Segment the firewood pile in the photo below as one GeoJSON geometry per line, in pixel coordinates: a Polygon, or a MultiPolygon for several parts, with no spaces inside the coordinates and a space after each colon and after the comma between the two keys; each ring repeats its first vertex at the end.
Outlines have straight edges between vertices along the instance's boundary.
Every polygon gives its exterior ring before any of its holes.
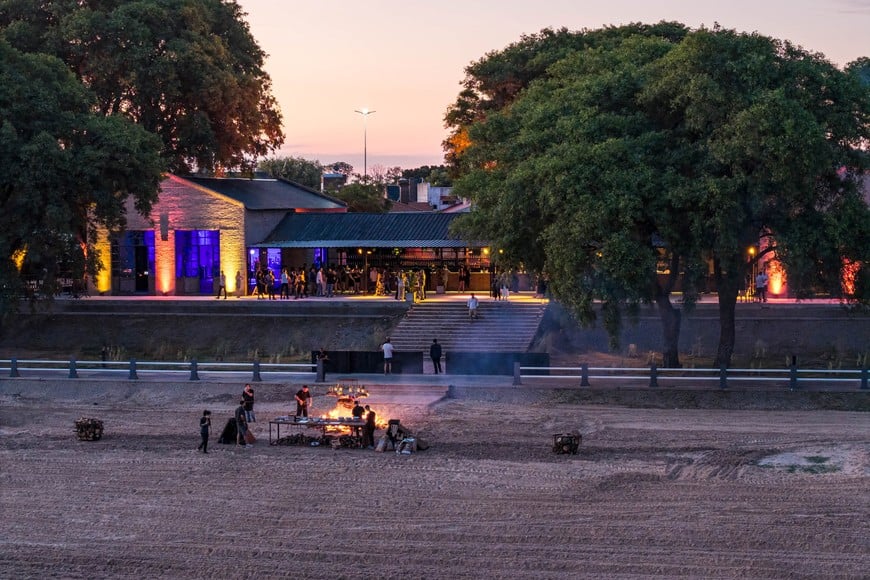
{"type": "Polygon", "coordinates": [[[93,418],[85,418],[83,417],[76,421],[75,425],[78,439],[84,441],[93,441],[100,440],[103,434],[103,421],[93,418]]]}
{"type": "Polygon", "coordinates": [[[347,435],[334,436],[324,435],[313,437],[301,433],[297,433],[282,437],[275,442],[276,445],[295,446],[317,446],[321,445],[328,446],[334,449],[341,448],[362,448],[362,440],[361,436],[347,435]]]}
{"type": "Polygon", "coordinates": [[[553,452],[557,454],[577,454],[582,438],[581,434],[578,432],[572,432],[568,433],[554,434],[553,452]]]}

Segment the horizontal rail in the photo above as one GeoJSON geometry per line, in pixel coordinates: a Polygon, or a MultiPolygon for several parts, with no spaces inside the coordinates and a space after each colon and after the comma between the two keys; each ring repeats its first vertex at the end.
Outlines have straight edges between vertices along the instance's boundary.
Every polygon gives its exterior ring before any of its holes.
{"type": "Polygon", "coordinates": [[[722,389],[726,389],[729,382],[749,382],[762,383],[766,382],[787,383],[789,389],[795,390],[802,384],[825,385],[837,385],[857,383],[862,390],[868,389],[868,369],[800,369],[795,366],[775,369],[705,368],[658,368],[655,364],[648,367],[591,367],[585,364],[578,367],[565,367],[525,366],[515,363],[514,370],[514,385],[521,385],[524,379],[545,380],[549,379],[564,380],[580,380],[580,386],[590,386],[592,381],[617,381],[634,382],[647,379],[649,387],[657,387],[659,378],[673,383],[688,382],[702,383],[716,381],[722,389]]]}
{"type": "Polygon", "coordinates": [[[315,373],[317,381],[321,382],[324,376],[321,363],[285,363],[233,362],[216,361],[201,363],[196,360],[182,361],[136,361],[83,360],[13,359],[0,359],[0,373],[7,372],[9,377],[20,377],[22,373],[68,372],[68,378],[75,379],[80,371],[84,371],[89,375],[100,375],[117,377],[120,372],[128,372],[127,377],[131,380],[139,379],[139,373],[173,375],[189,373],[190,380],[199,380],[199,373],[204,372],[231,376],[248,375],[251,381],[261,381],[263,372],[275,377],[286,376],[308,376],[315,373]]]}

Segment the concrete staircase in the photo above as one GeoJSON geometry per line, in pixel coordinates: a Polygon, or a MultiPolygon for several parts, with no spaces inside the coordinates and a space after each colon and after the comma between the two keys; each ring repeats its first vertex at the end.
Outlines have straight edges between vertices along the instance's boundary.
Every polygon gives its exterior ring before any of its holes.
{"type": "Polygon", "coordinates": [[[397,351],[412,351],[428,353],[433,338],[437,338],[444,351],[505,352],[526,352],[537,331],[547,304],[525,301],[498,301],[482,300],[479,306],[479,318],[471,322],[464,301],[426,301],[415,305],[393,331],[391,341],[397,351]]]}

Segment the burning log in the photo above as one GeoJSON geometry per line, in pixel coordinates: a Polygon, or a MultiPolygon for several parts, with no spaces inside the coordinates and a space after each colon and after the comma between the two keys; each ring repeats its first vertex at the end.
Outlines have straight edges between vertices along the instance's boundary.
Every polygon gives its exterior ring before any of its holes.
{"type": "Polygon", "coordinates": [[[75,422],[75,426],[78,439],[84,441],[93,441],[100,440],[103,434],[103,421],[93,418],[85,418],[83,417],[75,422]]]}

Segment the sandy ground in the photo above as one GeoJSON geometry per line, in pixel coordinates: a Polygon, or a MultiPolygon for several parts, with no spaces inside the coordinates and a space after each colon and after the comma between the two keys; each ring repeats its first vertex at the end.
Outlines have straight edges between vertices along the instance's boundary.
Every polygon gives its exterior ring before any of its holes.
{"type": "MultiPolygon", "coordinates": [[[[267,445],[267,418],[287,414],[289,394],[279,387],[260,389],[256,411],[261,440],[252,450],[215,443],[236,397],[220,388],[97,390],[73,397],[42,390],[0,395],[0,577],[31,578],[583,578],[867,578],[870,558],[870,414],[827,411],[669,410],[554,404],[544,392],[529,393],[526,404],[440,398],[430,393],[373,393],[368,401],[385,417],[396,417],[431,441],[431,449],[408,456],[362,450],[267,445]],[[74,437],[73,422],[83,416],[103,419],[107,435],[99,442],[81,442],[74,437]],[[578,455],[557,455],[550,451],[554,433],[577,429],[584,439],[578,455]],[[198,453],[198,419],[204,407],[213,410],[215,428],[209,455],[198,453]]],[[[321,410],[333,401],[317,397],[321,410]]]]}

